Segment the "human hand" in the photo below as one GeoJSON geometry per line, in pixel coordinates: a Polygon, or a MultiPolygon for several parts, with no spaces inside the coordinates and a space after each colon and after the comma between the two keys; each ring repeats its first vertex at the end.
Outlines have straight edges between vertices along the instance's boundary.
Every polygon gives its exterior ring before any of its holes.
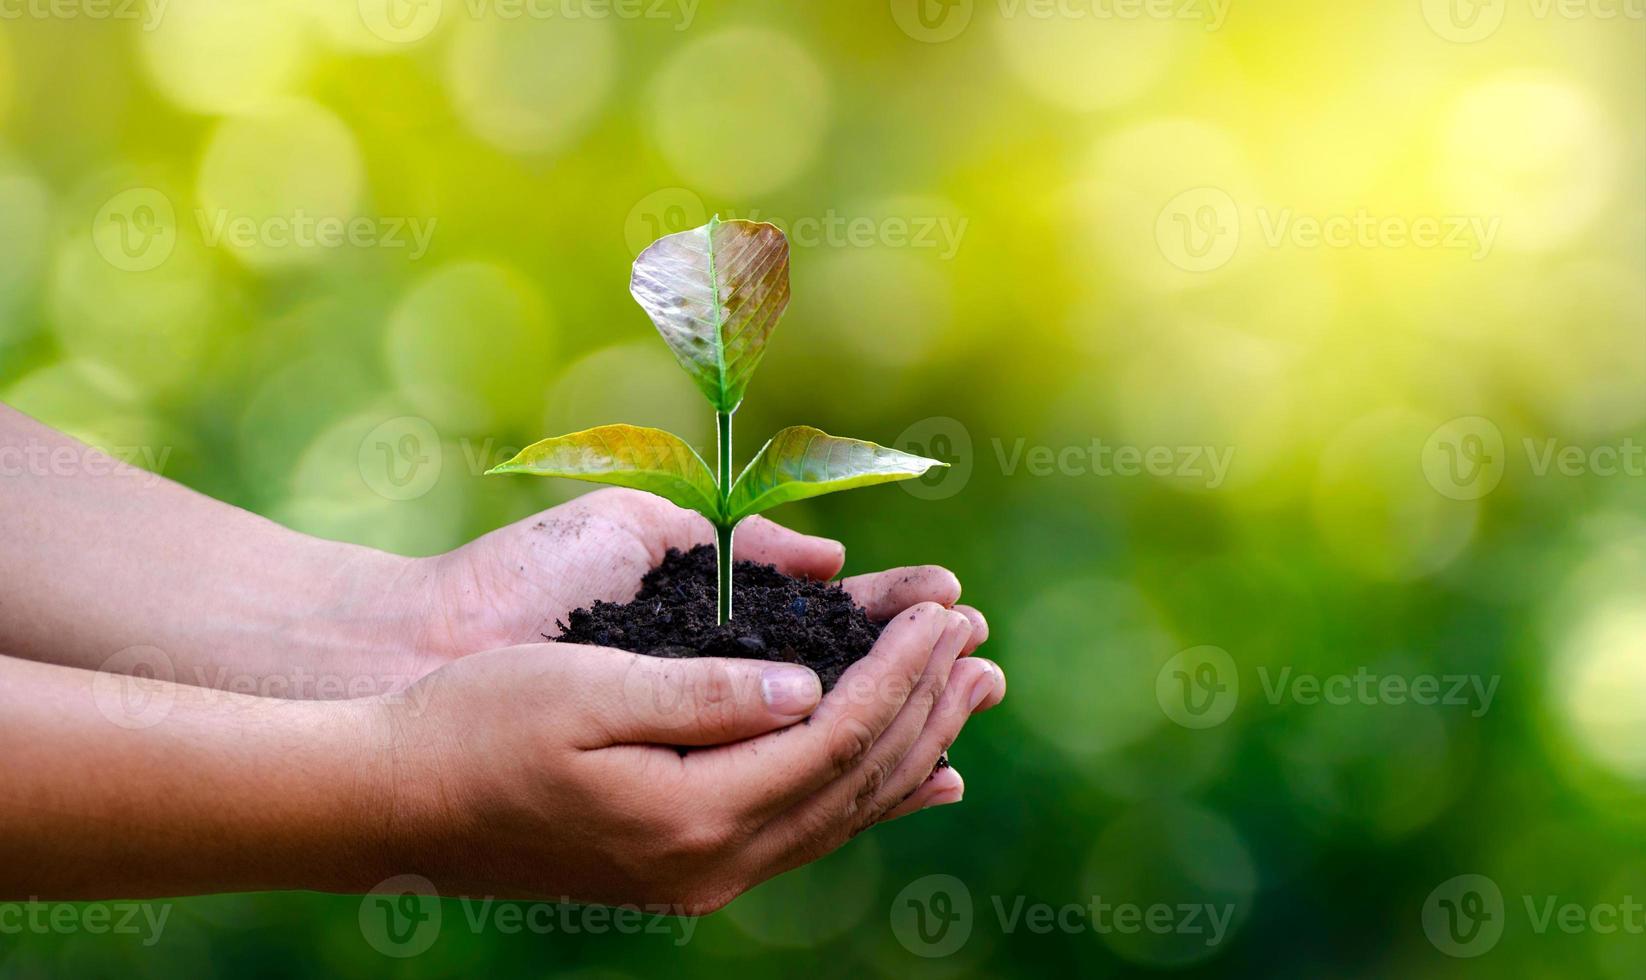
{"type": "MultiPolygon", "coordinates": [[[[600,600],[622,602],[633,598],[646,572],[660,564],[669,548],[685,549],[714,541],[712,526],[702,517],[648,494],[624,489],[599,490],[491,533],[447,554],[429,560],[427,596],[415,599],[425,671],[464,654],[550,639],[573,610],[600,600]]],[[[934,566],[921,566],[850,578],[841,583],[876,621],[885,621],[920,601],[956,608],[973,622],[973,636],[967,654],[988,636],[987,622],[974,608],[956,605],[961,585],[952,573],[934,566]]],[[[841,570],[846,552],[838,541],[801,534],[756,516],[740,524],[734,542],[735,558],[771,564],[789,575],[822,580],[830,579],[841,570]]]]}
{"type": "Polygon", "coordinates": [[[821,856],[881,819],[949,800],[953,786],[927,775],[970,715],[998,703],[1005,690],[1000,670],[981,658],[956,659],[974,642],[973,619],[930,601],[903,610],[822,702],[816,674],[796,665],[725,659],[670,660],[570,644],[520,646],[463,657],[420,680],[405,696],[380,701],[381,731],[392,733],[395,845],[392,866],[429,877],[444,893],[663,905],[689,915],[710,912],[764,879],[821,856]]]}

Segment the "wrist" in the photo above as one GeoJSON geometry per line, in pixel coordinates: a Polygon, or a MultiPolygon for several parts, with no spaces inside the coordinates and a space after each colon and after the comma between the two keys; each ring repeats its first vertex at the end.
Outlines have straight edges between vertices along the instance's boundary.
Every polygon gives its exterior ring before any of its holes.
{"type": "Polygon", "coordinates": [[[369,697],[397,692],[446,661],[433,636],[434,610],[436,606],[435,569],[430,559],[409,558],[361,547],[317,541],[319,549],[312,586],[302,594],[288,618],[300,638],[296,645],[310,647],[314,655],[311,662],[323,680],[325,689],[306,696],[327,699],[369,697]]]}

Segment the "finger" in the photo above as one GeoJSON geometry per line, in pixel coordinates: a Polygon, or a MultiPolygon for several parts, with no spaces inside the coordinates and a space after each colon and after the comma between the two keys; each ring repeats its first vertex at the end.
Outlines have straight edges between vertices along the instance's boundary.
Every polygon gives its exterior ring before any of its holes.
{"type": "MultiPolygon", "coordinates": [[[[762,517],[750,517],[739,524],[734,539],[734,557],[774,565],[787,574],[828,580],[838,573],[844,562],[844,546],[835,540],[795,532],[762,517]]],[[[648,542],[656,553],[659,563],[669,547],[687,551],[694,546],[715,542],[714,526],[700,514],[676,506],[650,494],[612,487],[581,497],[592,506],[611,506],[625,512],[635,525],[648,531],[648,542]]]]}
{"type": "Polygon", "coordinates": [[[802,534],[758,516],[747,519],[738,525],[734,537],[733,551],[736,559],[774,565],[781,571],[794,576],[825,581],[838,574],[844,564],[845,548],[840,542],[826,538],[802,534]]]}
{"type": "Polygon", "coordinates": [[[939,566],[927,565],[900,568],[843,579],[841,585],[868,614],[870,619],[881,622],[890,620],[909,607],[924,602],[933,602],[945,607],[954,605],[961,593],[960,583],[953,573],[939,566]]]}
{"type": "Polygon", "coordinates": [[[831,851],[884,816],[931,774],[943,749],[964,721],[964,714],[935,737],[925,735],[935,709],[948,698],[948,679],[971,630],[970,622],[964,616],[950,612],[943,634],[933,648],[928,668],[914,692],[896,718],[861,761],[851,771],[788,812],[777,815],[765,825],[751,846],[760,863],[778,863],[799,851],[814,858],[831,851]],[[912,764],[920,770],[904,777],[895,788],[890,783],[894,774],[909,773],[912,764]],[[918,761],[909,760],[913,752],[921,753],[918,761]]]}
{"type": "Polygon", "coordinates": [[[987,665],[992,671],[997,683],[990,693],[971,709],[971,714],[979,714],[995,707],[1003,701],[1007,688],[1007,682],[1003,671],[996,662],[980,657],[969,658],[978,663],[987,665]]]}
{"type": "Polygon", "coordinates": [[[936,771],[912,794],[880,819],[882,823],[891,821],[927,808],[960,802],[963,798],[965,786],[964,780],[956,769],[950,766],[936,771]]]}
{"type": "Polygon", "coordinates": [[[813,670],[794,664],[720,658],[666,659],[601,648],[560,646],[559,652],[572,663],[560,680],[581,694],[582,749],[632,744],[710,746],[738,742],[794,724],[812,713],[822,699],[821,684],[813,670]]]}
{"type": "Polygon", "coordinates": [[[911,793],[916,792],[932,774],[933,769],[977,709],[988,700],[1003,695],[1004,678],[993,663],[982,658],[967,658],[956,662],[941,698],[935,706],[913,745],[902,758],[869,805],[879,814],[892,810],[911,793]]]}
{"type": "Polygon", "coordinates": [[[870,652],[847,670],[806,724],[790,730],[692,755],[688,763],[703,779],[717,786],[751,822],[762,822],[785,811],[856,768],[895,719],[917,686],[951,617],[935,603],[925,603],[908,610],[885,628],[870,652]]]}
{"type": "Polygon", "coordinates": [[[989,627],[986,619],[981,612],[971,606],[963,604],[958,604],[952,607],[954,611],[964,614],[972,621],[973,630],[966,647],[962,652],[962,656],[969,656],[989,638],[989,627]]]}

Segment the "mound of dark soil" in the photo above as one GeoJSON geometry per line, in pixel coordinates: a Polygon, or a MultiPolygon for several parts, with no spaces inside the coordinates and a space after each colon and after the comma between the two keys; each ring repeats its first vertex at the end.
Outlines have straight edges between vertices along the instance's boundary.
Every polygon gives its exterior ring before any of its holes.
{"type": "Polygon", "coordinates": [[[716,560],[714,546],[700,545],[685,553],[671,548],[662,564],[647,574],[635,599],[625,603],[602,603],[572,612],[555,640],[612,647],[655,656],[684,658],[708,656],[771,660],[803,664],[817,672],[827,693],[844,671],[868,652],[882,631],[839,585],[791,577],[770,566],[741,560],[735,564],[733,619],[726,625],[716,625],[716,560]]]}

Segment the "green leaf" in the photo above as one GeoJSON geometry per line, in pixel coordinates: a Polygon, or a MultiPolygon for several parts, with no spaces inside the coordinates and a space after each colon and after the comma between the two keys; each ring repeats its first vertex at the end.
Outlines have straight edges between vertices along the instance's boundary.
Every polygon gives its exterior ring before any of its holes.
{"type": "Polygon", "coordinates": [[[710,470],[693,448],[675,435],[656,429],[615,423],[545,440],[522,450],[516,457],[488,471],[486,475],[512,473],[551,476],[644,490],[708,517],[712,521],[720,521],[719,494],[710,470]]]}
{"type": "Polygon", "coordinates": [[[772,438],[738,478],[731,491],[729,509],[733,522],[785,503],[847,489],[914,478],[934,467],[948,464],[894,450],[865,441],[835,437],[809,426],[785,427],[772,438]]]}
{"type": "Polygon", "coordinates": [[[741,401],[746,387],[762,356],[769,336],[789,303],[789,244],[782,231],[769,224],[738,220],[721,222],[717,215],[708,225],[659,239],[640,254],[634,265],[630,292],[652,320],[677,359],[717,411],[732,412],[741,401]]]}

